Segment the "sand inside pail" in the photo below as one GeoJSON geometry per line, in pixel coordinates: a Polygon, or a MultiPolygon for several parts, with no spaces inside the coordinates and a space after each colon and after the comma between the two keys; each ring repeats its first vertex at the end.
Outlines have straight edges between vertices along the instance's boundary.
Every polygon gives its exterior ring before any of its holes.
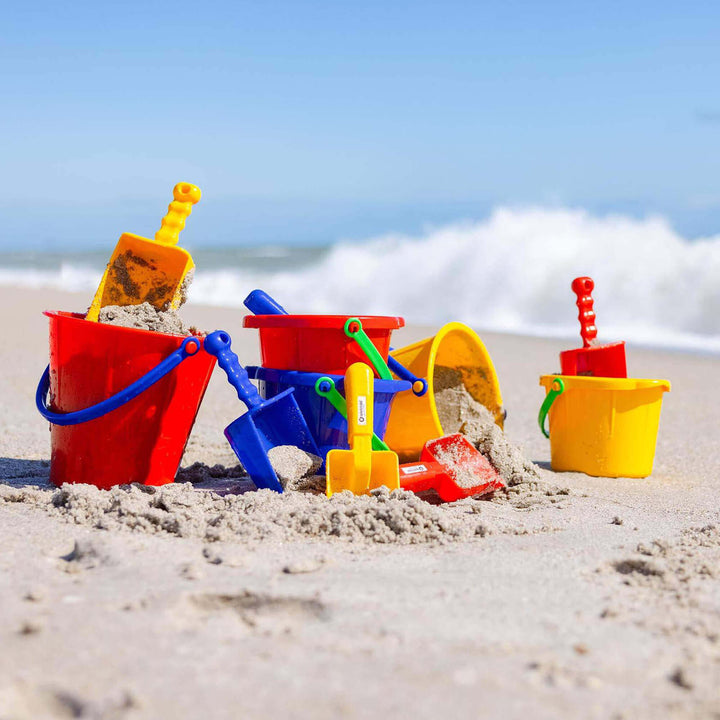
{"type": "Polygon", "coordinates": [[[100,310],[99,323],[110,324],[121,327],[142,329],[166,334],[186,336],[193,333],[194,328],[186,328],[177,310],[159,310],[149,303],[145,302],[139,305],[117,306],[105,306],[100,310]]]}

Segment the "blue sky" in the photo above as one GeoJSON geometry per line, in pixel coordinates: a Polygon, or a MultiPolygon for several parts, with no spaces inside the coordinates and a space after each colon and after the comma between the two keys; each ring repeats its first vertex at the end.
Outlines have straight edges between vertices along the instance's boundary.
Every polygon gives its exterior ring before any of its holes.
{"type": "Polygon", "coordinates": [[[185,244],[311,243],[390,232],[416,232],[426,225],[482,217],[499,204],[583,207],[598,213],[663,214],[688,237],[720,233],[720,4],[706,2],[416,2],[365,0],[361,2],[129,2],[118,4],[90,2],[6,4],[0,29],[0,76],[3,100],[0,115],[0,248],[110,247],[122,231],[153,234],[178,179],[200,184],[205,194],[186,230],[185,244]]]}

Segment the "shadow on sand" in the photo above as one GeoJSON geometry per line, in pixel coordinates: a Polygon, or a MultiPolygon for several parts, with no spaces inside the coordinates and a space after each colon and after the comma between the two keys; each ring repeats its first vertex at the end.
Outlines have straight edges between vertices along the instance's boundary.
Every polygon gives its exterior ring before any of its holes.
{"type": "Polygon", "coordinates": [[[0,457],[0,482],[14,487],[25,487],[29,486],[46,489],[54,488],[49,482],[49,474],[50,464],[49,460],[34,460],[0,457]]]}

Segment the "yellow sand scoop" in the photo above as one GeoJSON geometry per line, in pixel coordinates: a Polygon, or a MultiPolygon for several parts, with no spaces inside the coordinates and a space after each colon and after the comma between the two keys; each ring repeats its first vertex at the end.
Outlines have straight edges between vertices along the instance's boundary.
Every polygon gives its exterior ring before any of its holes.
{"type": "Polygon", "coordinates": [[[195,267],[192,258],[186,250],[177,246],[179,234],[192,210],[192,206],[200,200],[201,192],[197,186],[187,183],[178,183],[173,190],[174,201],[170,204],[154,240],[129,233],[125,233],[120,237],[86,316],[86,320],[97,321],[101,308],[110,305],[128,306],[148,302],[160,310],[179,307],[184,301],[186,275],[195,267]]]}
{"type": "Polygon", "coordinates": [[[344,386],[347,407],[348,435],[350,450],[333,449],[328,454],[326,460],[326,490],[328,498],[337,491],[350,490],[356,494],[363,494],[374,488],[384,485],[391,489],[400,488],[398,457],[393,451],[372,451],[374,395],[374,376],[370,366],[359,362],[351,365],[346,372],[344,386]]]}

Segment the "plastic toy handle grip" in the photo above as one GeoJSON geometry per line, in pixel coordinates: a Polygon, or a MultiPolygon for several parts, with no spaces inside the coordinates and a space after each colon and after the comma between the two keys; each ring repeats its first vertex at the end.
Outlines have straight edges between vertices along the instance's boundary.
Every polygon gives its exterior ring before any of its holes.
{"type": "Polygon", "coordinates": [[[408,381],[412,383],[412,392],[419,397],[424,396],[428,389],[428,384],[425,379],[417,377],[395,359],[389,355],[387,363],[389,369],[400,379],[408,381]]]}
{"type": "Polygon", "coordinates": [[[269,295],[261,289],[254,290],[245,298],[244,303],[247,309],[255,315],[288,315],[287,311],[276,301],[269,295]]]}
{"type": "Polygon", "coordinates": [[[347,336],[355,340],[363,351],[381,379],[392,380],[392,374],[389,369],[387,364],[380,353],[365,332],[359,318],[349,318],[344,325],[344,331],[347,336]]]}
{"type": "Polygon", "coordinates": [[[583,347],[590,347],[597,336],[597,328],[595,323],[596,317],[593,307],[594,302],[592,296],[592,291],[594,288],[594,281],[589,277],[579,277],[574,279],[571,286],[573,291],[576,295],[577,299],[576,303],[579,310],[578,318],[581,326],[581,336],[583,340],[583,347]]]}
{"type": "Polygon", "coordinates": [[[255,386],[251,383],[246,370],[240,363],[238,357],[231,349],[231,337],[224,331],[215,331],[207,336],[204,341],[204,347],[206,351],[217,357],[219,366],[225,371],[228,381],[236,390],[239,398],[250,410],[264,403],[255,386]]]}
{"type": "Polygon", "coordinates": [[[373,432],[374,389],[373,385],[374,377],[370,366],[361,362],[351,364],[346,372],[345,379],[345,391],[347,407],[348,437],[350,448],[354,447],[355,440],[367,439],[369,448],[373,432]]]}
{"type": "Polygon", "coordinates": [[[550,437],[549,431],[546,430],[545,421],[550,409],[556,398],[564,392],[565,388],[563,381],[559,378],[556,378],[553,382],[549,391],[539,410],[538,421],[541,431],[546,438],[550,437]]]}
{"type": "Polygon", "coordinates": [[[155,241],[164,245],[177,245],[180,233],[185,226],[185,222],[192,210],[192,206],[200,200],[201,192],[198,187],[189,183],[178,183],[174,188],[173,193],[174,199],[168,207],[168,211],[161,221],[161,228],[155,233],[155,241]]]}
{"type": "MultiPolygon", "coordinates": [[[[316,380],[315,390],[318,395],[327,399],[333,406],[338,413],[347,421],[347,404],[345,399],[336,388],[334,381],[330,377],[324,376],[316,380]]],[[[372,449],[376,451],[384,450],[389,451],[389,447],[377,434],[373,432],[372,443],[372,449]]]]}
{"type": "Polygon", "coordinates": [[[201,339],[196,337],[188,337],[182,343],[180,347],[147,373],[133,383],[109,398],[87,408],[67,413],[60,413],[50,410],[47,405],[47,395],[50,384],[49,380],[50,374],[48,366],[42,376],[36,391],[36,406],[41,415],[52,424],[63,426],[76,425],[99,418],[129,402],[165,376],[182,362],[186,358],[196,354],[200,350],[202,343],[201,339]]]}

